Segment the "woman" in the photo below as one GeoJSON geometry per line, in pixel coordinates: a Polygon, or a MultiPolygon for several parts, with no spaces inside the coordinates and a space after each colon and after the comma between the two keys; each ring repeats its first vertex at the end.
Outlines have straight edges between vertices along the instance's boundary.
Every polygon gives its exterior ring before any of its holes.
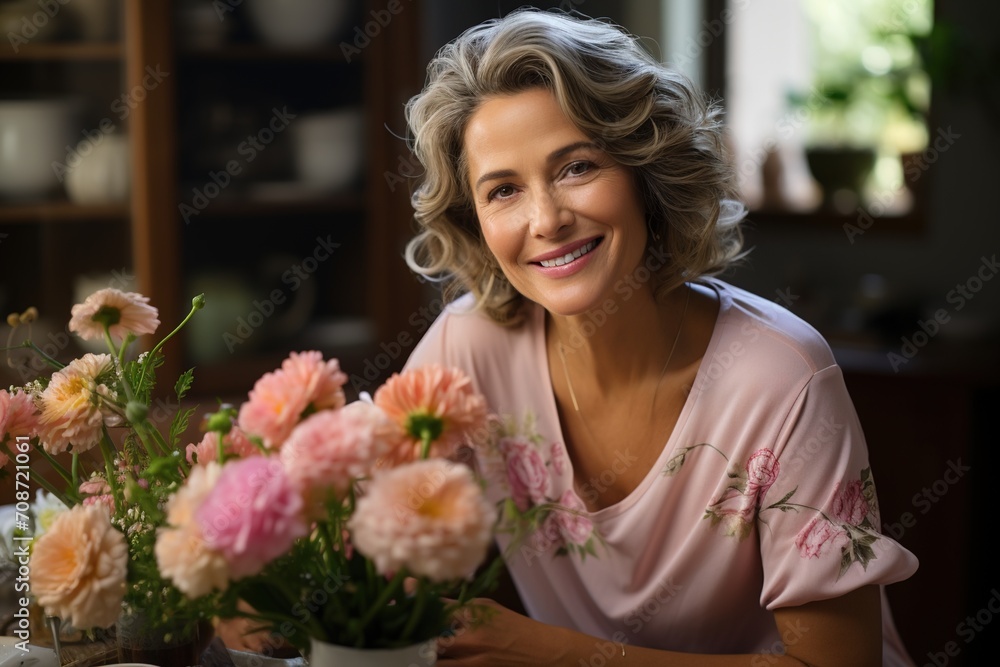
{"type": "Polygon", "coordinates": [[[706,105],[681,77],[657,64],[627,34],[605,23],[528,10],[471,29],[440,51],[430,65],[427,86],[407,107],[413,147],[426,172],[412,199],[421,231],[408,247],[408,262],[421,275],[443,279],[449,296],[464,292],[431,327],[408,362],[412,366],[433,363],[461,367],[506,421],[494,447],[478,458],[494,498],[511,497],[522,508],[543,511],[539,528],[511,550],[507,563],[531,619],[499,607],[490,621],[442,642],[441,665],[660,665],[909,665],[881,596],[881,586],[910,577],[917,565],[914,556],[878,531],[878,510],[864,441],[841,375],[825,342],[813,329],[776,305],[712,278],[740,256],[742,207],[735,203],[718,110],[706,105]]]}

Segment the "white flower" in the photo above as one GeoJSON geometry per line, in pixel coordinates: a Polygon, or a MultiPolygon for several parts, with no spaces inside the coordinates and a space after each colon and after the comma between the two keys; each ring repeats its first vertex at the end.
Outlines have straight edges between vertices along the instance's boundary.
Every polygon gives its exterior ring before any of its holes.
{"type": "Polygon", "coordinates": [[[36,498],[35,502],[31,504],[31,512],[34,518],[34,527],[33,536],[37,538],[44,534],[51,526],[58,516],[69,509],[63,503],[58,497],[39,488],[36,493],[36,498]]]}

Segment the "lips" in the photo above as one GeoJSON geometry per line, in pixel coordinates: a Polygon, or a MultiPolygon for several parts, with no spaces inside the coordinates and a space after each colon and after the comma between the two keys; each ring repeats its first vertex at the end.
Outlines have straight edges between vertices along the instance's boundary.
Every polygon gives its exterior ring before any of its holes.
{"type": "Polygon", "coordinates": [[[602,239],[596,238],[580,246],[575,249],[556,256],[549,256],[545,259],[536,260],[536,263],[545,268],[552,268],[562,266],[570,263],[584,256],[597,247],[602,239]]]}

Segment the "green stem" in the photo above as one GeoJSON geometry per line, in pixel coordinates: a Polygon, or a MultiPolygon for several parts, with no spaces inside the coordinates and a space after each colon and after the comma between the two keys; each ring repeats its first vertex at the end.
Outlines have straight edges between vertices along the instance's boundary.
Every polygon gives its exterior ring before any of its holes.
{"type": "Polygon", "coordinates": [[[428,594],[425,587],[418,585],[417,590],[416,602],[401,636],[403,640],[409,639],[417,624],[420,620],[427,602],[428,594]]]}
{"type": "Polygon", "coordinates": [[[73,488],[79,488],[79,481],[80,477],[79,474],[80,464],[79,455],[77,452],[73,452],[72,457],[72,465],[71,469],[72,479],[73,488]]]}
{"type": "Polygon", "coordinates": [[[34,449],[38,452],[48,461],[51,466],[67,484],[73,485],[73,479],[70,472],[41,446],[40,444],[36,444],[34,449]]]}
{"type": "Polygon", "coordinates": [[[358,633],[358,638],[356,644],[358,648],[362,647],[364,636],[364,630],[367,626],[382,609],[386,606],[401,584],[405,576],[405,569],[401,568],[386,587],[382,591],[373,603],[369,607],[360,621],[357,627],[358,633]]]}
{"type": "Polygon", "coordinates": [[[53,486],[50,482],[44,478],[37,475],[34,479],[43,489],[57,498],[68,508],[72,507],[75,503],[73,499],[53,486]]]}
{"type": "Polygon", "coordinates": [[[109,327],[106,323],[103,327],[103,333],[105,342],[107,345],[112,357],[118,360],[118,365],[121,366],[121,361],[120,352],[124,350],[124,344],[121,351],[115,345],[110,333],[109,327]]]}
{"type": "Polygon", "coordinates": [[[100,446],[105,465],[106,480],[110,486],[115,503],[115,507],[120,509],[123,508],[124,497],[118,482],[116,471],[114,467],[114,462],[116,451],[106,429],[100,442],[100,446]]]}
{"type": "Polygon", "coordinates": [[[421,432],[421,446],[420,459],[425,460],[429,458],[430,449],[433,442],[433,437],[429,429],[424,428],[421,432]]]}
{"type": "Polygon", "coordinates": [[[31,349],[50,365],[57,370],[64,369],[65,365],[48,355],[40,348],[31,341],[27,340],[22,343],[22,347],[31,349]]]}
{"type": "MultiPolygon", "coordinates": [[[[139,381],[139,386],[142,386],[148,368],[155,356],[163,346],[170,339],[181,330],[201,306],[196,305],[193,303],[191,308],[186,316],[177,327],[166,336],[158,343],[154,347],[147,356],[145,362],[142,367],[142,372],[139,381]]],[[[197,296],[194,301],[198,300],[197,296]]]]}

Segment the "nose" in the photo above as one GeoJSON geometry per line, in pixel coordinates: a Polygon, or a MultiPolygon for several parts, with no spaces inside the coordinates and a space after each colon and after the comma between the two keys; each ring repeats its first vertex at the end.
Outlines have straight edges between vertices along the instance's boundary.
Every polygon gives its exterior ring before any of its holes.
{"type": "Polygon", "coordinates": [[[550,237],[555,236],[565,227],[573,223],[573,213],[557,196],[547,189],[536,189],[533,194],[530,212],[531,218],[529,228],[531,235],[538,237],[550,237]]]}

